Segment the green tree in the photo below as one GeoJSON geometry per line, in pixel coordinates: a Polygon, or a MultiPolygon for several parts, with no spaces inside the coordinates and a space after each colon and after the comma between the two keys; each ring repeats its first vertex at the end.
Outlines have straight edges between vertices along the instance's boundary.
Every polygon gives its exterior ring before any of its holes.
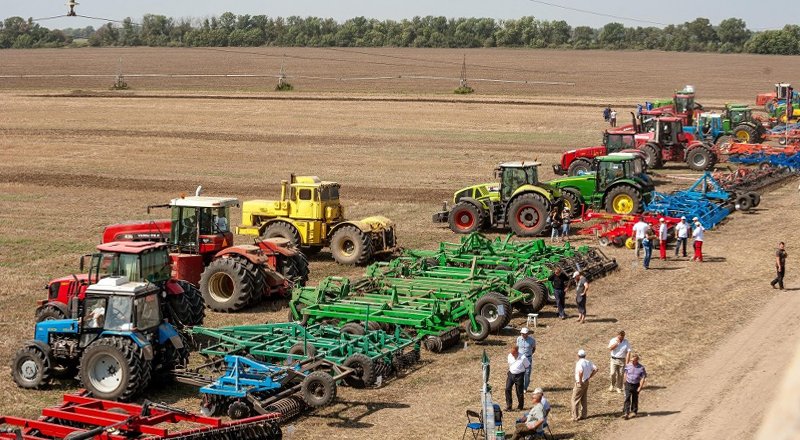
{"type": "Polygon", "coordinates": [[[751,37],[752,33],[747,29],[746,24],[742,19],[736,18],[729,18],[722,21],[716,29],[717,35],[721,45],[720,48],[722,52],[740,52],[743,48],[745,42],[751,37]]]}
{"type": "Polygon", "coordinates": [[[624,48],[625,34],[625,27],[620,23],[615,22],[606,24],[599,33],[599,42],[604,48],[611,49],[619,49],[624,48]]]}

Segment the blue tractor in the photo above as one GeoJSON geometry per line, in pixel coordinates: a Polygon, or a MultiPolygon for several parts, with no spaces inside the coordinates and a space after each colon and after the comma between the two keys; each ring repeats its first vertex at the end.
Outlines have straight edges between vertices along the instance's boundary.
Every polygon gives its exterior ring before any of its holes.
{"type": "Polygon", "coordinates": [[[87,288],[84,300],[70,300],[71,316],[78,318],[48,320],[36,323],[34,339],[26,342],[16,354],[12,363],[12,377],[19,387],[30,389],[37,389],[47,385],[53,376],[72,376],[78,369],[81,385],[94,396],[103,399],[129,401],[149,386],[151,379],[161,380],[171,379],[173,370],[187,363],[188,350],[182,337],[173,326],[163,319],[161,304],[163,292],[159,287],[149,283],[131,282],[125,277],[108,277],[87,288]]]}

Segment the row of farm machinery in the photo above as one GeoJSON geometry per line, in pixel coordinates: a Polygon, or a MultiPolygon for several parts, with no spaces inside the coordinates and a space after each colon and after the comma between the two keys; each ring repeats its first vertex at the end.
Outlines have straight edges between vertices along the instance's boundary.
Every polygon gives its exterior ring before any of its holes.
{"type": "Polygon", "coordinates": [[[617,270],[617,262],[598,247],[548,244],[538,237],[554,222],[554,213],[566,213],[568,222],[585,224],[578,234],[597,236],[601,245],[625,246],[639,218],[655,227],[663,219],[672,228],[682,217],[699,219],[706,228],[718,226],[732,211],[749,211],[759,206],[762,190],[800,171],[798,127],[788,123],[766,130],[748,110],[730,105],[719,119],[697,110],[692,90],[686,89],[660,107],[643,110],[629,126],[605,133],[602,147],[567,151],[553,170],[567,176],[541,182],[538,161],[505,162],[496,169],[497,182],[464,187],[432,219],[463,235],[457,242],[441,242],[433,249],[399,249],[392,220],[379,216],[347,221],[339,197],[339,184],[305,175],[282,182],[280,199],[242,202],[242,224],[232,229],[230,213],[240,200],[226,197],[183,196],[147,209],[170,208],[170,218],[108,225],[96,250],[80,259],[80,273],[50,281],[36,308],[34,338],[24,343],[12,360],[12,377],[24,389],[45,389],[57,381],[76,379],[84,389],[64,396],[61,404],[43,410],[38,420],[0,416],[0,439],[264,439],[281,438],[281,424],[299,415],[334,403],[340,386],[357,389],[381,386],[420,368],[423,348],[432,353],[447,353],[467,339],[478,343],[502,332],[514,314],[538,313],[555,299],[549,279],[557,268],[596,279],[617,270]],[[226,313],[242,310],[266,300],[273,310],[288,307],[288,322],[211,327],[203,326],[207,310],[226,313]],[[153,387],[174,381],[197,388],[200,395],[198,413],[151,401],[133,404],[153,387]],[[669,193],[657,192],[651,171],[677,159],[704,173],[687,188],[669,193]],[[327,247],[337,263],[365,266],[359,278],[329,276],[309,286],[309,258],[327,247]],[[256,237],[251,244],[234,245],[235,234],[256,237]],[[491,238],[481,231],[510,229],[512,234],[491,238]],[[739,166],[725,170],[718,164],[724,159],[739,166]],[[737,142],[747,132],[748,140],[778,143],[737,142]]]}

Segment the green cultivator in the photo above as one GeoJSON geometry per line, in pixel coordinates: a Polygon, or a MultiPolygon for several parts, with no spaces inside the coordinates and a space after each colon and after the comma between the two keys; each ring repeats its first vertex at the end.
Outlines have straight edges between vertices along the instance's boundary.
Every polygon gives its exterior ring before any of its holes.
{"type": "Polygon", "coordinates": [[[275,363],[303,362],[309,359],[321,358],[354,371],[342,378],[348,385],[360,388],[371,386],[379,376],[386,378],[394,372],[408,368],[420,359],[419,346],[416,340],[402,333],[398,327],[392,334],[379,329],[366,330],[363,326],[353,325],[338,328],[328,325],[310,325],[306,327],[296,323],[278,323],[274,324],[247,325],[217,328],[194,327],[191,331],[204,347],[199,350],[201,355],[216,359],[231,354],[250,356],[258,360],[275,363]]]}

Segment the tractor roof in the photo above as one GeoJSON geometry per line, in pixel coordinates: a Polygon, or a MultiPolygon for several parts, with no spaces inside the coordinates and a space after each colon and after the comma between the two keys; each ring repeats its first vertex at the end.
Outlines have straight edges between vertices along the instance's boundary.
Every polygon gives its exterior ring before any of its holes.
{"type": "Polygon", "coordinates": [[[198,196],[190,196],[172,199],[169,205],[174,206],[191,207],[206,208],[215,208],[235,206],[239,206],[239,200],[235,198],[198,196]]]}
{"type": "Polygon", "coordinates": [[[711,118],[721,118],[721,114],[712,112],[705,112],[700,114],[700,117],[711,118]]]}
{"type": "Polygon", "coordinates": [[[330,181],[323,181],[317,176],[294,176],[291,185],[312,186],[325,186],[340,185],[336,182],[330,181]]]}
{"type": "Polygon", "coordinates": [[[131,282],[124,275],[119,277],[107,277],[102,279],[96,283],[89,286],[86,291],[86,294],[103,294],[126,295],[133,296],[144,293],[148,293],[157,289],[157,287],[149,283],[139,282],[131,282]]]}
{"type": "Polygon", "coordinates": [[[499,167],[506,168],[514,168],[533,167],[537,167],[541,165],[541,163],[537,161],[533,160],[531,161],[520,161],[506,162],[500,163],[499,167]]]}
{"type": "Polygon", "coordinates": [[[118,241],[114,242],[109,242],[97,246],[97,250],[103,252],[108,252],[124,254],[140,254],[155,249],[166,248],[169,246],[165,243],[162,243],[146,241],[118,241]]]}
{"type": "Polygon", "coordinates": [[[598,160],[604,162],[618,162],[616,163],[623,162],[633,160],[637,158],[637,156],[633,154],[629,153],[618,152],[616,153],[611,153],[605,156],[601,156],[597,157],[598,160]]]}
{"type": "Polygon", "coordinates": [[[659,117],[658,119],[659,121],[668,122],[682,122],[682,119],[674,116],[666,116],[662,117],[659,117]]]}

